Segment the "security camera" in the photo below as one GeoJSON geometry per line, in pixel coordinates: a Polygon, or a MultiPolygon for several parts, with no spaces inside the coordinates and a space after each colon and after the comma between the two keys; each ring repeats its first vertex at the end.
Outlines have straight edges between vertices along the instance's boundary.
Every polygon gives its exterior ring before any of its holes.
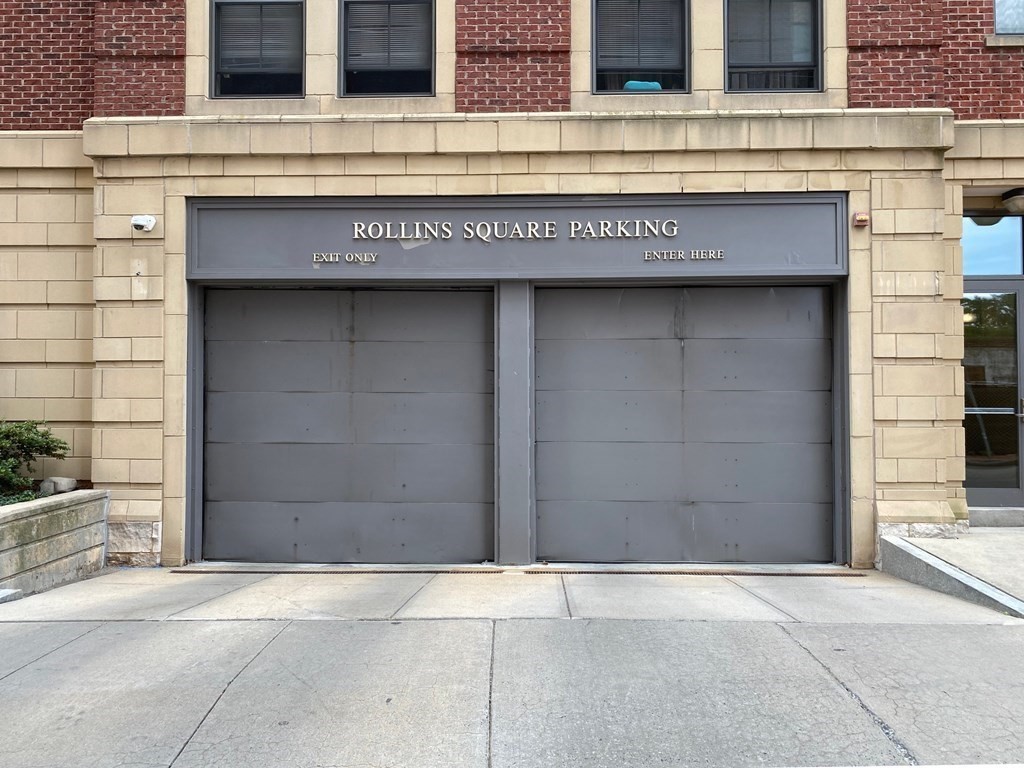
{"type": "Polygon", "coordinates": [[[145,232],[149,232],[153,230],[157,221],[155,216],[149,215],[134,215],[131,219],[132,228],[136,231],[145,232]]]}

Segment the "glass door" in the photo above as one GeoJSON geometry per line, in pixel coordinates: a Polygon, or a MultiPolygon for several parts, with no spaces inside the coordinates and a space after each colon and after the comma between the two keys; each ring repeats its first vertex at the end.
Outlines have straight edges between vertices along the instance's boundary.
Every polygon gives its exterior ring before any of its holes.
{"type": "Polygon", "coordinates": [[[971,506],[1024,506],[1021,465],[1022,417],[1024,406],[1020,385],[1021,378],[1019,347],[1022,298],[1024,286],[1007,281],[968,281],[962,303],[964,316],[965,346],[964,360],[965,386],[966,484],[968,501],[971,506]]]}

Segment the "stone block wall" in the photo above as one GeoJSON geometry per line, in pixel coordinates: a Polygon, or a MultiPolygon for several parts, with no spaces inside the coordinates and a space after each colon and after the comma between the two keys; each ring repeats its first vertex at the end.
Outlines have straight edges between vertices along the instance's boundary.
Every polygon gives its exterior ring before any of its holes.
{"type": "Polygon", "coordinates": [[[91,480],[93,365],[93,163],[83,155],[81,132],[0,132],[0,417],[10,420],[38,419],[47,421],[55,433],[72,446],[68,460],[45,459],[37,464],[36,476],[55,475],[91,480]]]}
{"type": "Polygon", "coordinates": [[[30,594],[83,578],[103,567],[106,536],[107,493],[100,491],[76,491],[69,493],[0,508],[0,589],[15,589],[30,594]]]}
{"type": "Polygon", "coordinates": [[[649,116],[536,115],[505,120],[493,115],[458,119],[408,118],[400,122],[356,118],[298,117],[215,119],[94,120],[86,128],[86,151],[96,159],[100,189],[96,225],[98,242],[97,345],[97,476],[117,488],[121,519],[161,523],[161,560],[170,566],[181,562],[185,552],[185,415],[186,371],[185,220],[187,199],[209,196],[600,194],[842,191],[848,193],[851,212],[869,212],[872,226],[851,229],[846,302],[849,310],[850,489],[854,564],[872,564],[878,524],[926,524],[952,534],[962,500],[963,454],[958,299],[959,266],[948,250],[947,196],[943,186],[943,152],[954,140],[949,112],[879,112],[701,113],[649,116]],[[133,233],[128,220],[143,199],[161,221],[152,233],[133,233]],[[145,293],[131,293],[134,280],[124,270],[145,276],[145,293]]]}

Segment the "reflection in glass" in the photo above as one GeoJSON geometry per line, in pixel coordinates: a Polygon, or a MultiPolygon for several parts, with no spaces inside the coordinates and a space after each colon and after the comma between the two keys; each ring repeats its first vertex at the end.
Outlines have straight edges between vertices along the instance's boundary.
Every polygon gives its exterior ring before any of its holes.
{"type": "Polygon", "coordinates": [[[997,34],[1024,34],[1024,0],[995,0],[995,29],[997,34]]]}
{"type": "Polygon", "coordinates": [[[964,220],[962,241],[965,275],[1020,275],[1024,266],[1024,237],[1022,237],[1022,218],[1013,216],[966,216],[964,220]]]}
{"type": "Polygon", "coordinates": [[[1016,410],[1018,399],[1017,312],[1016,293],[975,293],[965,295],[962,304],[964,316],[965,342],[964,364],[965,374],[965,413],[967,487],[1000,488],[1018,488],[1019,431],[1016,410]]]}
{"type": "Polygon", "coordinates": [[[1018,417],[1013,414],[986,414],[968,413],[965,418],[966,436],[966,488],[1017,488],[1019,483],[1018,440],[1018,417]]]}

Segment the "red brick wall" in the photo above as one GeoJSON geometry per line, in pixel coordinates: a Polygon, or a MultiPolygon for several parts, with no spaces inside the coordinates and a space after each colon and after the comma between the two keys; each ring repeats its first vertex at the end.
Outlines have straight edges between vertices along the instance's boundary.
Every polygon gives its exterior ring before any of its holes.
{"type": "Polygon", "coordinates": [[[87,117],[106,115],[158,115],[183,113],[184,99],[184,0],[0,0],[0,130],[53,130],[78,129],[87,117]]]}
{"type": "Polygon", "coordinates": [[[0,0],[0,129],[13,130],[78,128],[91,111],[93,86],[93,62],[92,39],[93,0],[0,0]]]}
{"type": "Polygon", "coordinates": [[[1024,47],[990,48],[985,45],[985,36],[994,32],[993,0],[904,0],[881,3],[876,0],[848,0],[849,96],[851,107],[920,107],[949,106],[960,119],[1024,118],[1024,47]]]}
{"type": "Polygon", "coordinates": [[[1024,47],[994,48],[985,46],[984,36],[994,31],[994,5],[992,0],[946,0],[946,62],[947,72],[946,95],[947,104],[963,119],[1024,118],[1024,47]]]}
{"type": "Polygon", "coordinates": [[[94,43],[96,59],[94,116],[123,115],[156,115],[183,114],[184,108],[185,0],[96,0],[94,43]]]}
{"type": "Polygon", "coordinates": [[[456,0],[456,110],[466,112],[531,111],[560,111],[570,109],[570,0],[514,0],[510,3],[491,0],[456,0]]]}

